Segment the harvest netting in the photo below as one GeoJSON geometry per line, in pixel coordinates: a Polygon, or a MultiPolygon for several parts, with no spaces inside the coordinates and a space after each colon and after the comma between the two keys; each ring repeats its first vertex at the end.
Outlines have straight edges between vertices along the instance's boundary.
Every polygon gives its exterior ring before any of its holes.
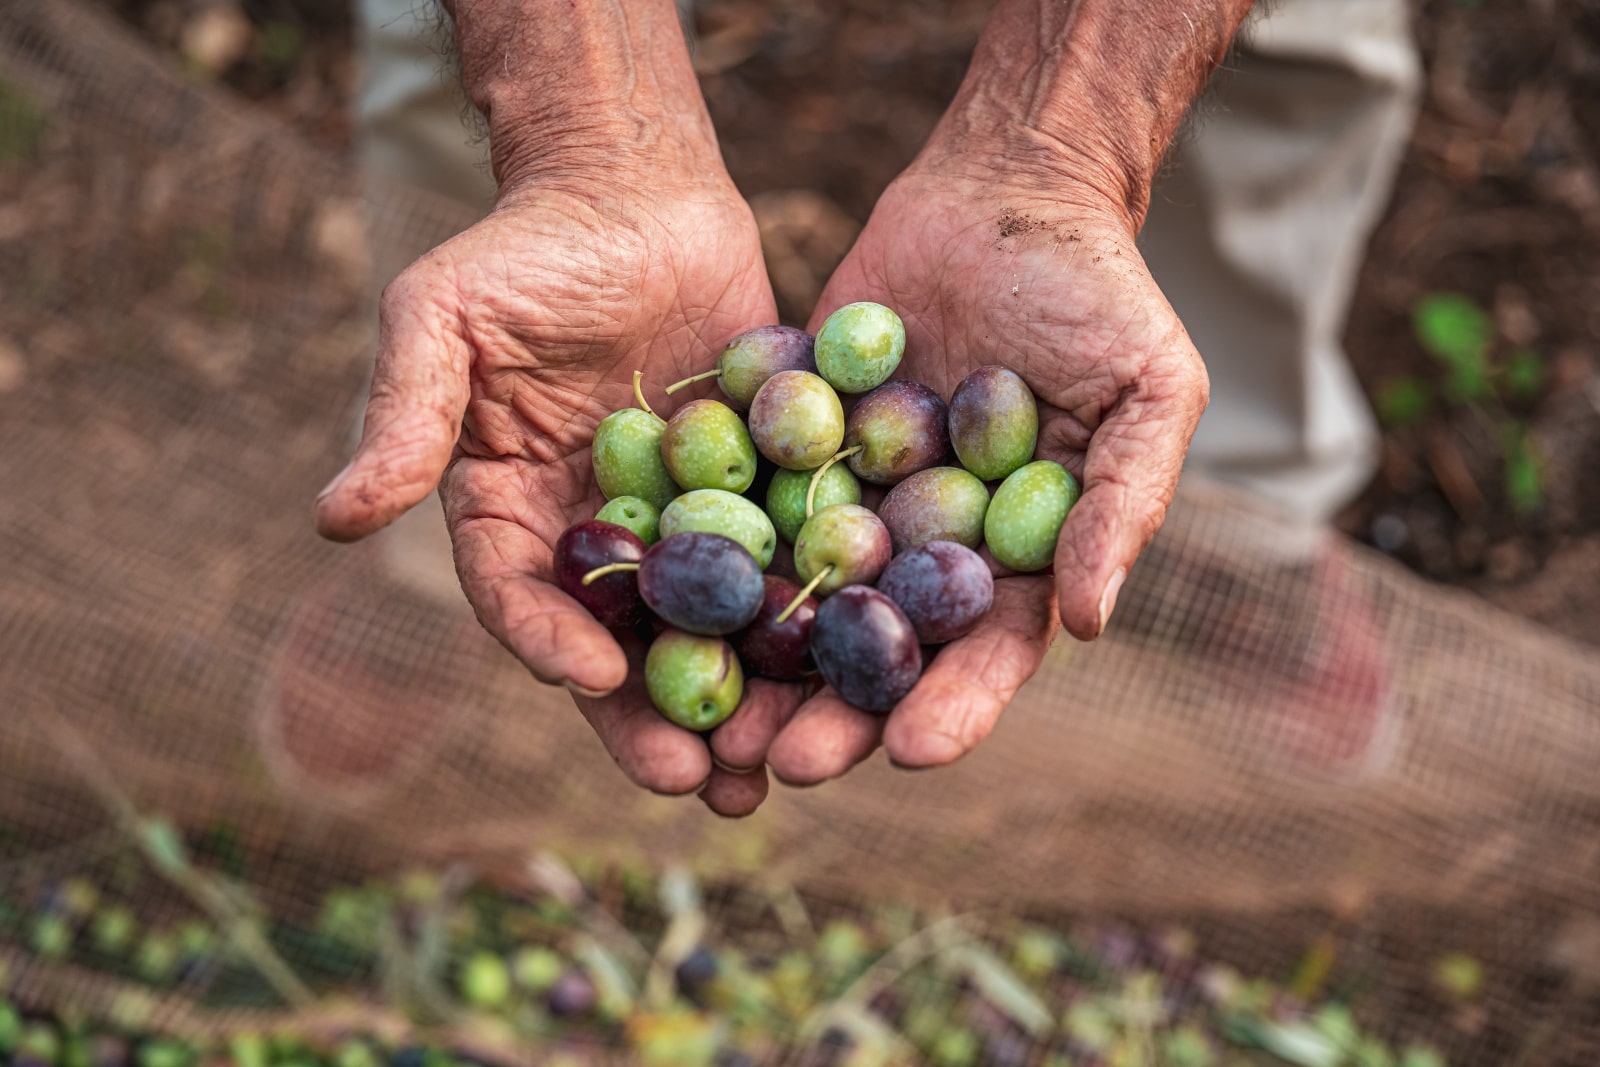
{"type": "Polygon", "coordinates": [[[446,1033],[454,1054],[496,1062],[1207,1063],[1594,1063],[1600,1046],[1600,657],[1585,647],[1422,579],[1332,531],[1286,523],[1225,492],[1191,484],[1128,584],[1109,634],[1091,647],[1063,641],[987,742],[956,767],[909,775],[876,760],[826,788],[777,791],[760,814],[741,824],[628,788],[562,692],[537,686],[479,627],[463,602],[447,606],[395,578],[376,544],[337,549],[311,533],[309,500],[343,458],[372,343],[367,226],[403,247],[429,243],[462,225],[459,209],[408,190],[364,188],[350,159],[318,151],[252,108],[180,78],[96,9],[57,0],[0,7],[0,530],[0,987],[24,1014],[0,1013],[0,1052],[42,1059],[41,1013],[59,1015],[67,1050],[132,1039],[145,1063],[185,1063],[190,1042],[231,1040],[234,1059],[373,1055],[446,1033]]]}

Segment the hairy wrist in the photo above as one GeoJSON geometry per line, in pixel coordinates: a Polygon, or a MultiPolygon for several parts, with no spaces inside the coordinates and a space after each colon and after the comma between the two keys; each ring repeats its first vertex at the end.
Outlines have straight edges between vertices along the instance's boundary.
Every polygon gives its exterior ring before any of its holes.
{"type": "Polygon", "coordinates": [[[722,170],[718,146],[692,68],[672,0],[595,0],[574,5],[561,0],[441,0],[452,21],[464,88],[487,124],[492,168],[502,190],[563,179],[577,172],[618,174],[635,171],[685,180],[722,170]]]}
{"type": "Polygon", "coordinates": [[[1100,197],[1117,208],[1134,231],[1143,223],[1156,170],[1189,104],[1224,57],[1233,36],[1251,6],[1251,0],[1204,0],[1186,5],[1120,0],[1000,0],[979,44],[966,79],[918,164],[933,170],[1003,173],[1008,183],[1034,187],[1047,194],[1057,183],[1100,197]]]}

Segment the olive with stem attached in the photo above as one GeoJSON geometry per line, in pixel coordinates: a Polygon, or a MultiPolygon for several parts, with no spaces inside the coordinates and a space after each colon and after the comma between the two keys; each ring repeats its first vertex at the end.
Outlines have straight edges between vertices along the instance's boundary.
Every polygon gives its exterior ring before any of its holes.
{"type": "Polygon", "coordinates": [[[554,552],[553,567],[557,585],[589,611],[602,625],[615,629],[630,628],[644,619],[644,606],[635,575],[625,571],[635,569],[646,553],[646,546],[631,530],[611,522],[588,520],[569,527],[558,539],[554,552]],[[619,568],[617,564],[628,564],[629,568],[619,568]]]}
{"type": "Polygon", "coordinates": [[[663,538],[636,562],[619,562],[602,566],[583,577],[589,584],[619,572],[637,571],[638,592],[646,605],[667,624],[691,633],[714,636],[731,633],[751,623],[760,608],[764,591],[761,569],[745,547],[725,535],[691,530],[663,538]]]}
{"type": "Polygon", "coordinates": [[[812,498],[812,511],[834,504],[859,504],[863,498],[860,483],[844,463],[832,464],[819,475],[812,471],[779,470],[774,473],[766,493],[766,512],[779,536],[791,545],[808,517],[807,498],[812,498]],[[811,488],[814,475],[816,479],[815,492],[811,488]]]}
{"type": "Polygon", "coordinates": [[[758,676],[783,681],[800,680],[815,670],[809,650],[810,630],[817,606],[816,599],[801,595],[800,587],[786,578],[766,574],[764,597],[760,611],[750,625],[730,640],[747,670],[758,676]],[[791,611],[787,610],[798,598],[798,605],[791,611]]]}
{"type": "Polygon", "coordinates": [[[856,452],[849,459],[851,470],[863,480],[878,485],[892,486],[918,471],[944,463],[950,452],[946,406],[937,393],[920,383],[900,380],[886,383],[860,399],[849,418],[843,444],[856,452]]]}
{"type": "Polygon", "coordinates": [[[806,584],[795,602],[796,607],[805,596],[815,595],[825,597],[848,585],[874,582],[891,559],[892,547],[888,531],[873,512],[859,505],[841,504],[819,509],[805,523],[796,539],[794,554],[796,572],[806,584]]]}
{"type": "Polygon", "coordinates": [[[731,406],[740,411],[747,410],[763,384],[774,375],[786,371],[815,371],[814,338],[804,331],[790,326],[770,325],[751,329],[733,338],[720,354],[715,369],[670,384],[665,390],[668,395],[699,381],[715,378],[731,406]]]}
{"type": "Polygon", "coordinates": [[[642,373],[635,371],[633,380],[634,392],[638,406],[619,410],[607,416],[597,425],[591,449],[591,459],[596,480],[603,494],[610,500],[626,496],[643,498],[659,510],[681,491],[663,461],[661,445],[667,425],[650,408],[642,393],[642,373]]]}

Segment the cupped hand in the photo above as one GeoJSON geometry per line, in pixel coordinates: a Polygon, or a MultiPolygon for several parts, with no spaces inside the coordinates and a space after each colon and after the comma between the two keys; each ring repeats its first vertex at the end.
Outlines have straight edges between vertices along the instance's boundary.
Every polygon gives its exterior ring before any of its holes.
{"type": "MultiPolygon", "coordinates": [[[[610,174],[572,192],[536,185],[505,195],[485,220],[424,256],[386,289],[381,303],[379,349],[361,442],[354,458],[317,500],[317,528],[334,540],[356,540],[388,524],[439,487],[462,586],[483,625],[543,682],[565,684],[621,769],[638,785],[667,795],[698,791],[710,807],[724,814],[748,814],[765,798],[768,782],[759,760],[742,774],[714,767],[705,740],[664,720],[641,687],[643,648],[624,646],[551,581],[553,546],[567,525],[592,517],[604,501],[592,476],[589,450],[595,427],[610,412],[632,404],[632,372],[644,371],[647,395],[661,396],[660,386],[709,367],[730,336],[777,319],[754,221],[729,181],[711,181],[685,188],[610,174]]],[[[783,719],[801,699],[798,688],[758,682],[749,686],[739,720],[783,719]]]]}
{"type": "Polygon", "coordinates": [[[887,719],[857,711],[825,689],[778,727],[763,755],[780,780],[805,785],[841,774],[883,744],[891,760],[905,768],[946,764],[970,750],[988,734],[1019,687],[1037,670],[1061,623],[1077,638],[1090,641],[1102,632],[1123,579],[1161,523],[1175,488],[1186,449],[1208,397],[1202,361],[1134,246],[1135,225],[1124,208],[1090,190],[1063,186],[1049,196],[1007,185],[1003,176],[974,178],[969,170],[941,173],[915,166],[889,188],[820,299],[811,329],[842,303],[872,299],[898,310],[907,328],[906,353],[897,376],[922,381],[947,398],[966,373],[984,364],[1002,364],[1020,373],[1038,395],[1041,419],[1038,456],[1062,462],[1081,480],[1084,490],[1061,531],[1051,574],[1003,576],[996,582],[994,607],[976,631],[940,650],[917,684],[887,719]]]}

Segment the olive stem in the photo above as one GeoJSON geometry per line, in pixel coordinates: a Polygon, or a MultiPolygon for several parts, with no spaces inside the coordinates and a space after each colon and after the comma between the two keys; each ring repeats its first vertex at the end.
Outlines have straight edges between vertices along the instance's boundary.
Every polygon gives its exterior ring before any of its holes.
{"type": "Polygon", "coordinates": [[[864,446],[856,445],[849,449],[838,452],[817,469],[813,474],[809,483],[805,503],[805,517],[809,520],[813,513],[814,496],[821,479],[830,468],[839,461],[847,458],[863,451],[864,446]]]}
{"type": "Polygon", "coordinates": [[[608,574],[626,571],[637,571],[640,567],[639,563],[623,562],[614,562],[591,571],[584,575],[580,584],[587,586],[599,578],[608,574]]]}
{"type": "Polygon", "coordinates": [[[809,582],[775,619],[775,624],[783,624],[792,615],[815,590],[824,579],[835,570],[834,564],[828,564],[809,582]]]}
{"type": "Polygon", "coordinates": [[[722,372],[720,368],[715,369],[698,374],[679,381],[668,386],[664,390],[667,395],[671,395],[677,391],[689,385],[711,378],[719,377],[722,372]]]}
{"type": "Polygon", "coordinates": [[[642,371],[634,370],[633,375],[633,391],[639,406],[650,415],[659,418],[645,399],[642,390],[642,371]]]}

